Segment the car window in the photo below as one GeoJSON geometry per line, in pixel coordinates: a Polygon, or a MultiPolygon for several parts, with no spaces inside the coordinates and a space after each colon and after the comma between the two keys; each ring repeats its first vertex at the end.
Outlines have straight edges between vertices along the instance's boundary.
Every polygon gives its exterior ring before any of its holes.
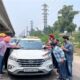
{"type": "Polygon", "coordinates": [[[20,48],[27,49],[42,49],[42,47],[43,43],[41,41],[33,40],[22,40],[17,44],[20,46],[22,47],[20,48]]]}

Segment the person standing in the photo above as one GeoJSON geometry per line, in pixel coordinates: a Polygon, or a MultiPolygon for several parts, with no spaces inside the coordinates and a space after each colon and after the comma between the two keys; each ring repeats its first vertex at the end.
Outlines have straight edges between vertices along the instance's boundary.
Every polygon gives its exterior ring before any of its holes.
{"type": "Polygon", "coordinates": [[[57,43],[58,44],[57,40],[55,38],[54,34],[50,34],[49,37],[48,43],[50,44],[51,48],[51,53],[52,57],[53,65],[55,69],[54,70],[54,71],[57,75],[58,73],[57,74],[58,66],[57,60],[56,60],[52,50],[53,50],[52,45],[53,43],[57,43]]]}
{"type": "Polygon", "coordinates": [[[4,40],[2,39],[7,36],[5,33],[0,33],[0,42],[4,40]]]}
{"type": "Polygon", "coordinates": [[[49,37],[49,43],[52,43],[55,39],[55,38],[54,34],[50,34],[49,37]]]}
{"type": "Polygon", "coordinates": [[[3,67],[4,63],[3,65],[4,60],[3,62],[4,58],[4,57],[7,47],[7,45],[6,44],[10,42],[11,37],[9,36],[5,37],[0,43],[0,80],[2,77],[3,72],[2,69],[3,71],[3,67]]]}
{"type": "Polygon", "coordinates": [[[59,77],[58,80],[66,80],[67,74],[66,61],[65,55],[62,49],[60,49],[62,48],[57,45],[57,42],[51,44],[53,48],[53,54],[56,60],[57,60],[58,66],[59,77]]]}
{"type": "Polygon", "coordinates": [[[69,79],[70,80],[72,80],[72,68],[73,56],[73,44],[70,42],[69,37],[70,36],[64,36],[66,35],[63,36],[64,44],[62,47],[62,48],[65,53],[66,60],[67,64],[67,69],[68,75],[67,75],[69,79]]]}

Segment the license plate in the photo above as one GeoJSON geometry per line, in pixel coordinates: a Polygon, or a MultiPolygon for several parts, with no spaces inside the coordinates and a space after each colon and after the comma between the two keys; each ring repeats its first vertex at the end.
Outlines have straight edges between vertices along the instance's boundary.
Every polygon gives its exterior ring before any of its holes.
{"type": "Polygon", "coordinates": [[[24,69],[24,72],[38,72],[38,69],[34,69],[26,68],[28,69],[24,69]]]}

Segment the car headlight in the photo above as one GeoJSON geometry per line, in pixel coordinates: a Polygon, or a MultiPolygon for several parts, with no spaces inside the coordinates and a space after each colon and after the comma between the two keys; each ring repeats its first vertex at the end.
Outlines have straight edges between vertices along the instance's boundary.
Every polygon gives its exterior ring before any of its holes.
{"type": "Polygon", "coordinates": [[[15,61],[17,61],[17,59],[12,56],[10,56],[9,59],[15,61]]]}

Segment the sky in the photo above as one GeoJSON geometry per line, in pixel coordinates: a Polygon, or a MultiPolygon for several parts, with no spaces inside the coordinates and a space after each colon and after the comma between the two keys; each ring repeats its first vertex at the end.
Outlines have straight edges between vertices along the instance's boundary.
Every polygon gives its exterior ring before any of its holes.
{"type": "MultiPolygon", "coordinates": [[[[21,34],[24,29],[26,29],[27,26],[30,30],[30,22],[32,19],[34,27],[35,28],[39,27],[37,28],[42,29],[43,29],[43,14],[42,16],[43,10],[42,12],[43,6],[42,6],[45,2],[48,6],[48,10],[49,8],[48,13],[48,25],[51,25],[52,26],[55,21],[56,21],[58,16],[58,12],[63,6],[64,5],[73,5],[74,10],[76,10],[80,11],[80,0],[3,0],[3,2],[5,6],[7,12],[13,27],[17,35],[21,34]]],[[[74,20],[74,24],[75,22],[79,28],[80,24],[80,12],[79,14],[75,16],[74,20]]]]}

